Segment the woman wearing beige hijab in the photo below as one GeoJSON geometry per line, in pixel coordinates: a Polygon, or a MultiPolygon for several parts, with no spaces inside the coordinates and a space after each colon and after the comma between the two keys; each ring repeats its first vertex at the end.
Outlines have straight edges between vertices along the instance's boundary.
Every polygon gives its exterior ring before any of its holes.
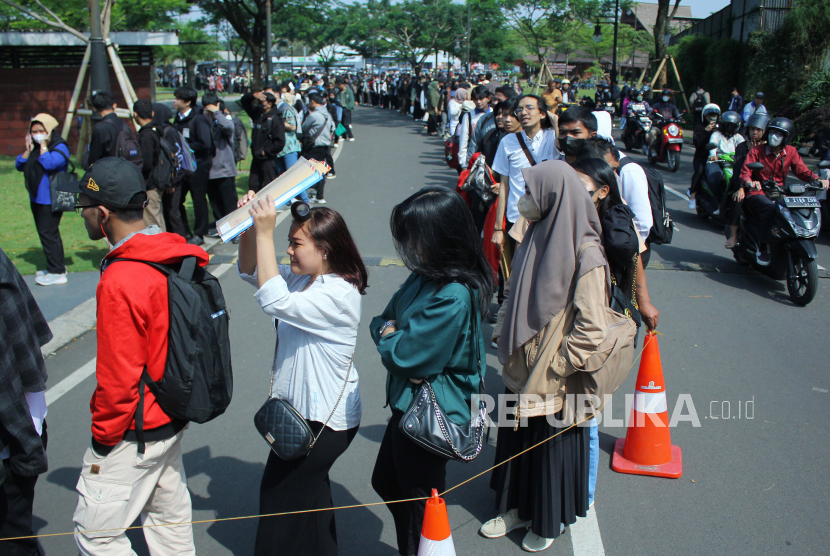
{"type": "Polygon", "coordinates": [[[30,198],[30,204],[39,238],[46,258],[47,270],[37,270],[35,281],[40,285],[46,286],[67,283],[63,246],[59,228],[62,212],[51,212],[50,176],[55,173],[67,170],[69,159],[68,146],[57,130],[58,124],[57,120],[49,114],[41,113],[33,118],[26,139],[26,150],[16,158],[16,170],[24,173],[24,182],[30,198]]]}
{"type": "Polygon", "coordinates": [[[496,511],[505,511],[482,526],[481,535],[495,539],[514,529],[529,528],[521,546],[527,551],[535,552],[547,549],[568,525],[585,516],[588,509],[589,429],[585,427],[566,428],[571,424],[563,410],[566,377],[582,368],[607,335],[608,275],[607,264],[601,244],[601,225],[596,209],[575,171],[563,161],[548,161],[523,170],[527,193],[518,202],[519,211],[531,223],[515,255],[505,319],[499,342],[499,353],[507,395],[514,395],[507,405],[519,420],[517,427],[503,425],[498,429],[497,464],[562,431],[558,436],[495,470],[490,485],[496,492],[496,511]]]}

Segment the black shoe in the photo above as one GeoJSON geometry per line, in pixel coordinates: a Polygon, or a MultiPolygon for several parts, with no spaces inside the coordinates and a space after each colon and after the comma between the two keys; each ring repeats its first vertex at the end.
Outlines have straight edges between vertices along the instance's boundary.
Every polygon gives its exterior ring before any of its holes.
{"type": "Polygon", "coordinates": [[[232,244],[237,245],[238,245],[241,239],[241,235],[239,235],[232,239],[232,244]]]}
{"type": "Polygon", "coordinates": [[[218,231],[217,231],[215,227],[212,227],[206,234],[207,237],[212,238],[216,238],[220,237],[220,235],[218,231]]]}
{"type": "Polygon", "coordinates": [[[204,244],[204,241],[202,237],[198,236],[192,236],[191,238],[187,240],[187,243],[191,245],[200,246],[204,244]]]}
{"type": "Polygon", "coordinates": [[[768,251],[760,251],[760,250],[756,252],[756,260],[758,265],[766,267],[770,264],[770,257],[768,251]]]}

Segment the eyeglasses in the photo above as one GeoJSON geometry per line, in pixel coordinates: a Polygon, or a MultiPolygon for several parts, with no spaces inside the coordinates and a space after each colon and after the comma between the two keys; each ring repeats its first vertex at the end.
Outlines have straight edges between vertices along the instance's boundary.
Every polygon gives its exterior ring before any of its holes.
{"type": "Polygon", "coordinates": [[[86,205],[76,204],[74,208],[76,213],[82,213],[83,210],[87,208],[96,208],[100,205],[86,205]]]}
{"type": "Polygon", "coordinates": [[[520,118],[523,112],[532,113],[533,110],[537,109],[537,107],[532,105],[527,105],[525,106],[521,106],[517,108],[514,112],[514,115],[518,118],[520,118]]]}

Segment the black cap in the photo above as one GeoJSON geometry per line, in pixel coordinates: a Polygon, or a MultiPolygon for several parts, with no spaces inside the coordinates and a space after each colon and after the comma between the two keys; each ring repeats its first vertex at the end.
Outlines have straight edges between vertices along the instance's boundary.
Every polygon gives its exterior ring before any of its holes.
{"type": "Polygon", "coordinates": [[[274,90],[278,90],[278,86],[277,82],[273,80],[268,80],[263,89],[264,90],[269,88],[274,90]]]}
{"type": "Polygon", "coordinates": [[[756,93],[755,96],[757,98],[763,99],[765,97],[764,93],[759,91],[759,92],[756,93]]]}
{"type": "Polygon", "coordinates": [[[57,186],[57,190],[74,193],[82,193],[100,204],[113,209],[136,209],[143,208],[147,200],[145,182],[140,169],[133,163],[122,158],[112,157],[107,157],[96,161],[78,182],[66,182],[57,186]],[[131,204],[135,195],[144,194],[135,201],[131,204]]]}

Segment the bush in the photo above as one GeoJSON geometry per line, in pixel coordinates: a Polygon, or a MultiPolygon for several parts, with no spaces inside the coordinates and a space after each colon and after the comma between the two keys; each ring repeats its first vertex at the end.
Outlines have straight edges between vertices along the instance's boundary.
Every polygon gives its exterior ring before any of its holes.
{"type": "MultiPolygon", "coordinates": [[[[719,39],[715,40],[702,36],[687,36],[670,49],[676,61],[685,92],[690,95],[700,81],[710,94],[711,101],[718,104],[723,108],[730,98],[731,88],[736,86],[745,97],[750,93],[745,88],[744,75],[735,69],[746,67],[749,51],[748,47],[741,42],[730,39],[719,39]]],[[[669,85],[675,88],[679,88],[672,70],[669,70],[669,85]]]]}

